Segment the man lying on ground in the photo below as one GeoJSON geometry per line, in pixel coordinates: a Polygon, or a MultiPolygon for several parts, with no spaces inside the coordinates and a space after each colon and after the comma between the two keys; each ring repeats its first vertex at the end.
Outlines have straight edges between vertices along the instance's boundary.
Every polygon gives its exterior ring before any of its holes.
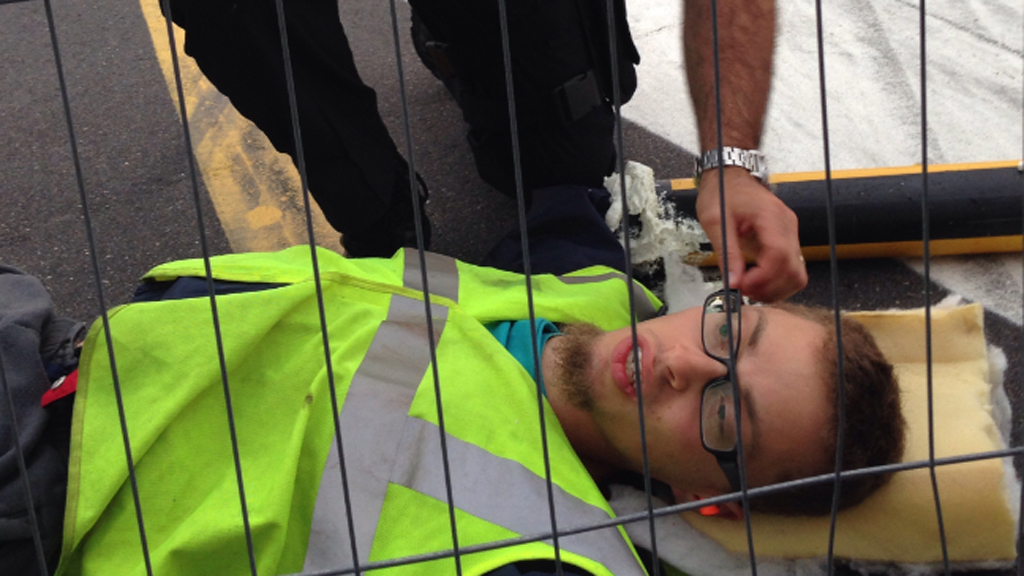
{"type": "MultiPolygon", "coordinates": [[[[835,446],[836,345],[831,313],[792,306],[748,306],[736,292],[713,293],[702,307],[660,316],[658,299],[611,268],[595,266],[567,274],[532,277],[540,371],[534,369],[530,316],[523,275],[427,254],[430,316],[428,324],[419,253],[405,249],[390,259],[346,259],[322,249],[318,254],[328,348],[326,352],[309,248],[296,247],[278,253],[225,255],[213,258],[220,347],[216,338],[202,260],[172,262],[151,270],[135,302],[109,313],[116,374],[100,323],[91,329],[82,352],[71,432],[67,500],[59,574],[130,574],[152,563],[154,573],[249,574],[251,561],[261,575],[333,569],[419,554],[467,547],[552,531],[546,476],[549,468],[556,521],[561,530],[610,520],[606,486],[643,469],[637,402],[642,391],[650,475],[684,501],[738,490],[737,431],[742,428],[747,483],[753,487],[832,471],[835,446]],[[628,289],[634,290],[639,370],[634,369],[628,289]],[[134,462],[134,480],[126,467],[119,403],[123,409],[134,462]],[[738,425],[733,408],[734,381],[743,401],[738,425]],[[735,351],[735,373],[728,370],[729,337],[735,351]]],[[[903,422],[891,369],[860,324],[842,321],[846,395],[845,469],[895,462],[902,451],[903,422]]],[[[567,574],[644,574],[644,566],[620,527],[559,537],[559,557],[567,574]]],[[[555,548],[546,540],[459,555],[462,574],[554,574],[555,548]]],[[[791,514],[828,513],[833,489],[827,487],[753,499],[751,508],[791,514]]],[[[875,475],[843,483],[843,507],[857,503],[886,480],[875,475]]],[[[447,557],[391,570],[396,573],[455,574],[457,560],[447,557]]],[[[739,501],[721,506],[723,516],[742,517],[739,501]]]]}

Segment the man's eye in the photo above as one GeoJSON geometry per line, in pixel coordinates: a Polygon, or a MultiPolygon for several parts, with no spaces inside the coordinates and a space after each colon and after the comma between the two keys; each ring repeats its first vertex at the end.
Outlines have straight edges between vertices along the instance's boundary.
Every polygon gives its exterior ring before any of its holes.
{"type": "Polygon", "coordinates": [[[726,419],[726,415],[727,411],[725,404],[724,403],[719,406],[718,411],[718,418],[723,421],[726,419]]]}
{"type": "Polygon", "coordinates": [[[728,337],[728,327],[727,323],[723,322],[720,327],[719,329],[719,333],[722,339],[727,339],[728,337]]]}

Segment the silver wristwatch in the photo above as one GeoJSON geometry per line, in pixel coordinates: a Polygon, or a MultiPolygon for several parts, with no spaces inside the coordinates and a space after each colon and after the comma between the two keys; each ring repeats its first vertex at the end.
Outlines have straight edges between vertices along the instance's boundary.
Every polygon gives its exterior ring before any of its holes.
{"type": "Polygon", "coordinates": [[[767,162],[765,157],[760,151],[724,146],[722,150],[722,157],[720,161],[717,148],[704,152],[700,158],[695,158],[695,182],[699,184],[702,173],[707,170],[719,168],[725,166],[738,166],[747,170],[767,187],[769,187],[767,162]]]}

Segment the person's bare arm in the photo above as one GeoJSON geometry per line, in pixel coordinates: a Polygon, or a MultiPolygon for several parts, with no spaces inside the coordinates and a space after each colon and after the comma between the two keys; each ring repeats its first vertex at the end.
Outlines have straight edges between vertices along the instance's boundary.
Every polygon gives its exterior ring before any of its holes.
{"type": "MultiPolygon", "coordinates": [[[[720,212],[718,170],[708,170],[702,175],[697,202],[697,215],[723,267],[725,260],[722,254],[722,224],[726,224],[730,284],[757,300],[772,301],[786,298],[805,286],[807,281],[806,269],[800,254],[797,219],[791,210],[757,180],[742,168],[725,168],[726,211],[724,218],[720,212]],[[754,261],[754,267],[746,270],[744,252],[754,261]]],[[[721,102],[722,144],[747,149],[759,147],[771,79],[775,26],[775,0],[717,0],[719,71],[721,102]]],[[[701,152],[718,147],[714,53],[711,0],[685,0],[684,45],[687,74],[698,124],[701,152]]]]}

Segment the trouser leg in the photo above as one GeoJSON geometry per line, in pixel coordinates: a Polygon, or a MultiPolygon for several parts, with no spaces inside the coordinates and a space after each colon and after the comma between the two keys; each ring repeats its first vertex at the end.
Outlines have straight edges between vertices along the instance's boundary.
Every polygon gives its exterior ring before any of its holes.
{"type": "MultiPolygon", "coordinates": [[[[599,187],[614,167],[616,155],[613,139],[614,117],[609,103],[597,93],[598,104],[578,117],[568,119],[559,107],[557,92],[565,83],[596,69],[577,0],[551,0],[543,2],[508,3],[508,25],[523,185],[527,192],[535,188],[571,184],[599,187]]],[[[497,3],[489,0],[410,0],[424,31],[413,29],[418,51],[451,91],[470,127],[468,138],[481,177],[504,194],[516,195],[516,181],[497,3]],[[436,54],[454,72],[449,77],[429,60],[436,54]],[[425,42],[433,42],[432,50],[426,49],[425,42]]]]}
{"type": "MultiPolygon", "coordinates": [[[[524,127],[534,121],[528,117],[519,117],[519,141],[523,186],[528,196],[533,190],[560,185],[579,185],[589,187],[603,187],[604,178],[613,171],[617,159],[612,137],[615,116],[605,105],[570,128],[536,126],[524,127]]],[[[514,197],[516,193],[515,170],[511,130],[505,128],[471,128],[467,137],[481,178],[503,193],[514,197]]]]}
{"type": "MultiPolygon", "coordinates": [[[[336,0],[286,0],[284,4],[298,110],[309,189],[332,226],[343,232],[362,231],[380,219],[395,201],[409,202],[408,168],[379,116],[375,91],[364,84],[358,74],[344,30],[339,20],[336,0]]],[[[185,51],[197,61],[201,70],[240,112],[264,132],[277,150],[288,154],[297,161],[275,4],[270,0],[247,0],[239,3],[220,0],[171,0],[173,20],[186,30],[185,51]]]]}
{"type": "MultiPolygon", "coordinates": [[[[530,266],[534,274],[564,274],[593,265],[604,265],[625,272],[625,253],[614,232],[610,230],[605,222],[605,214],[611,204],[611,196],[606,189],[569,185],[535,190],[532,204],[526,215],[529,240],[530,266]]],[[[524,257],[519,229],[514,229],[503,236],[482,260],[484,265],[520,273],[524,272],[524,257]]]]}

